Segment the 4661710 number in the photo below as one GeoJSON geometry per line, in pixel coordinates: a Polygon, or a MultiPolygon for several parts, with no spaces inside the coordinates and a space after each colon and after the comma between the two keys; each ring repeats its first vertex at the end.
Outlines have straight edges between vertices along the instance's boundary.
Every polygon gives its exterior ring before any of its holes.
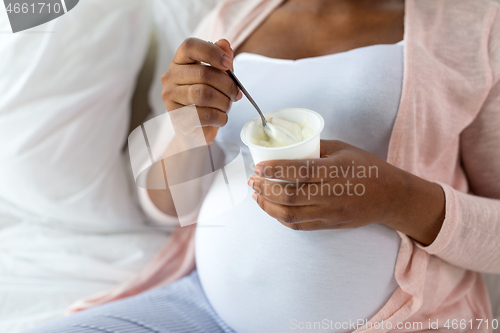
{"type": "Polygon", "coordinates": [[[459,329],[463,330],[467,329],[474,330],[482,328],[491,329],[489,328],[496,329],[499,327],[499,321],[496,319],[491,320],[491,323],[487,320],[479,319],[466,321],[465,319],[459,320],[456,319],[452,320],[448,319],[444,325],[444,327],[451,330],[455,330],[459,329]]]}
{"type": "Polygon", "coordinates": [[[26,3],[9,3],[5,10],[10,14],[13,13],[18,14],[22,13],[25,14],[30,13],[34,14],[39,13],[39,14],[46,13],[56,13],[56,14],[60,13],[63,9],[60,3],[53,3],[55,4],[47,3],[39,3],[35,4],[35,3],[30,4],[26,3]]]}

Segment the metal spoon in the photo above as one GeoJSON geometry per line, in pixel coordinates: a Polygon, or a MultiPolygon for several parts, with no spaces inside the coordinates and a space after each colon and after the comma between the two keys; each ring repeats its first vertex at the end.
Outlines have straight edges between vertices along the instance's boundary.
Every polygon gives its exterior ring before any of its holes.
{"type": "Polygon", "coordinates": [[[262,120],[262,123],[264,128],[268,125],[268,121],[266,119],[264,115],[254,100],[235,75],[231,69],[230,69],[226,71],[243,93],[255,108],[258,112],[262,120]]]}
{"type": "MultiPolygon", "coordinates": [[[[277,129],[276,127],[269,123],[260,109],[254,100],[235,75],[231,69],[228,69],[226,72],[233,80],[254,107],[258,112],[261,118],[264,132],[270,137],[274,136],[273,135],[273,131],[271,127],[277,129]]],[[[282,131],[280,131],[284,133],[291,139],[295,142],[297,142],[296,138],[282,131]]]]}

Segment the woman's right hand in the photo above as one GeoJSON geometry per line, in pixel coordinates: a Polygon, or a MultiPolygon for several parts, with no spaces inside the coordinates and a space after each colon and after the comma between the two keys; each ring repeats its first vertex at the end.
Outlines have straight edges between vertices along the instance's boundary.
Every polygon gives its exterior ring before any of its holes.
{"type": "Polygon", "coordinates": [[[222,39],[213,44],[197,38],[188,38],[182,44],[177,51],[175,56],[167,71],[162,76],[163,91],[162,98],[166,107],[169,112],[190,105],[196,105],[198,115],[207,143],[213,142],[219,128],[224,126],[228,120],[228,113],[234,101],[242,99],[242,94],[234,82],[225,71],[233,68],[233,52],[228,40],[222,39]]]}

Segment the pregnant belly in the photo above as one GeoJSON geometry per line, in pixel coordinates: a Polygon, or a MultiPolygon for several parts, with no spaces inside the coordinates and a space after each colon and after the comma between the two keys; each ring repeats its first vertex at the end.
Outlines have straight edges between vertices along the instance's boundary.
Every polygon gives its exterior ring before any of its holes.
{"type": "MultiPolygon", "coordinates": [[[[310,332],[346,332],[350,329],[335,330],[335,324],[371,318],[386,302],[398,286],[393,274],[400,243],[400,238],[395,231],[378,224],[352,230],[296,231],[288,229],[262,211],[250,197],[228,212],[214,218],[199,222],[196,235],[196,261],[201,283],[208,299],[221,318],[238,333],[296,332],[300,325],[309,323],[319,329],[306,330],[310,332]]],[[[203,206],[200,216],[202,220],[205,211],[210,209],[209,204],[203,206]]]]}

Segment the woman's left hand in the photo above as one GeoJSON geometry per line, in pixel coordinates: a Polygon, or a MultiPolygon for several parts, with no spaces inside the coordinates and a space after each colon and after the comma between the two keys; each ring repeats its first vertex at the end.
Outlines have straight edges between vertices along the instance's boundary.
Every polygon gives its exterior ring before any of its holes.
{"type": "Polygon", "coordinates": [[[321,140],[321,159],[299,160],[278,160],[261,162],[255,168],[256,175],[249,178],[249,184],[255,191],[253,197],[262,209],[285,226],[297,230],[310,230],[356,228],[373,223],[380,223],[406,234],[424,245],[430,245],[437,236],[444,220],[444,211],[445,201],[444,192],[438,184],[427,181],[398,168],[370,153],[340,141],[321,140]],[[276,182],[271,179],[280,179],[288,182],[276,182]]]}

